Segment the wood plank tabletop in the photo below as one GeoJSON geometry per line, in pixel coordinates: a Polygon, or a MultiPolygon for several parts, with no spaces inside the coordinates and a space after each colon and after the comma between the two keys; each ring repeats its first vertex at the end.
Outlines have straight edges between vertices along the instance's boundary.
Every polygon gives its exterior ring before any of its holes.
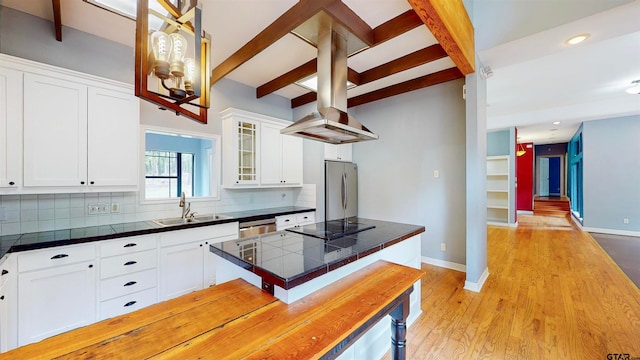
{"type": "Polygon", "coordinates": [[[72,359],[103,358],[144,359],[153,358],[210,359],[316,359],[330,351],[350,334],[408,290],[423,275],[424,271],[383,261],[378,261],[289,305],[243,280],[238,279],[147,307],[134,312],[109,319],[43,340],[0,355],[0,359],[72,359]]]}

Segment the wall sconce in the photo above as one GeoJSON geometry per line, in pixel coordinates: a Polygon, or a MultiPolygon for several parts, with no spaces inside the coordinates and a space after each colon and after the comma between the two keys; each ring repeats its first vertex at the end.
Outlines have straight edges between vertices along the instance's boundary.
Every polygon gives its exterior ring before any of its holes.
{"type": "Polygon", "coordinates": [[[210,38],[201,28],[201,10],[196,0],[189,0],[187,5],[181,0],[177,0],[177,7],[169,0],[137,0],[136,32],[135,95],[157,105],[164,110],[169,110],[202,123],[206,125],[210,96],[210,66],[209,62],[210,38]],[[157,1],[166,11],[165,15],[149,7],[149,1],[157,1]],[[157,24],[151,29],[150,24],[157,24]]]}

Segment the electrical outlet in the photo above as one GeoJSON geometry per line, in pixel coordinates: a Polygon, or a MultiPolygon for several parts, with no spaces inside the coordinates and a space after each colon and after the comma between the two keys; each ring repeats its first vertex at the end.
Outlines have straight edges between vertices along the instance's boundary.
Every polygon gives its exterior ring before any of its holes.
{"type": "Polygon", "coordinates": [[[623,221],[624,224],[629,224],[629,219],[628,218],[624,218],[623,221]]]}
{"type": "Polygon", "coordinates": [[[98,204],[88,204],[87,207],[87,214],[90,215],[95,215],[99,213],[99,209],[98,204]]]}
{"type": "Polygon", "coordinates": [[[434,178],[439,178],[440,175],[439,170],[434,170],[433,174],[434,178]]]}
{"type": "Polygon", "coordinates": [[[118,213],[119,211],[119,203],[115,202],[114,202],[112,203],[111,204],[111,213],[118,213]]]}
{"type": "Polygon", "coordinates": [[[109,204],[105,203],[99,203],[98,206],[98,213],[101,214],[107,214],[110,212],[110,208],[109,204]]]}
{"type": "Polygon", "coordinates": [[[441,243],[440,246],[440,250],[443,252],[447,251],[446,250],[446,243],[441,243]]]}

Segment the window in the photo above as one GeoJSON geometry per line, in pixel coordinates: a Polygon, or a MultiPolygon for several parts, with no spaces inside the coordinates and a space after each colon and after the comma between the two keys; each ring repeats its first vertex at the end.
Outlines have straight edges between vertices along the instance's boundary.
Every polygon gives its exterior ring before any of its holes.
{"type": "Polygon", "coordinates": [[[220,135],[187,132],[187,131],[149,126],[143,126],[142,134],[144,145],[144,162],[141,166],[141,201],[152,203],[173,203],[183,190],[190,201],[207,201],[219,199],[221,151],[220,135]]]}
{"type": "Polygon", "coordinates": [[[187,197],[193,197],[194,167],[194,154],[167,151],[147,150],[145,153],[145,194],[147,198],[151,199],[179,197],[183,191],[187,197]]]}

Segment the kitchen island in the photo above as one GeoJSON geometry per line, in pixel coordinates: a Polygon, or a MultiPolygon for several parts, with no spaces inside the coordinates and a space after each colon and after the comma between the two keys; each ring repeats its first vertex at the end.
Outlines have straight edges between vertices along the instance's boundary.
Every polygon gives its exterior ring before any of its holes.
{"type": "MultiPolygon", "coordinates": [[[[319,232],[327,231],[324,222],[249,238],[226,241],[210,245],[210,251],[220,257],[216,263],[216,282],[220,284],[240,278],[280,299],[283,303],[292,304],[323,288],[339,282],[349,275],[379,260],[383,260],[420,270],[421,258],[421,247],[420,234],[426,230],[421,226],[360,218],[348,218],[350,224],[359,224],[364,230],[342,236],[337,235],[327,240],[310,235],[319,232]]],[[[345,357],[355,359],[380,358],[388,348],[386,340],[388,336],[388,323],[380,322],[363,335],[350,350],[354,353],[345,357]]],[[[421,314],[420,299],[420,279],[414,284],[410,299],[410,310],[407,324],[411,324],[421,314]]]]}

